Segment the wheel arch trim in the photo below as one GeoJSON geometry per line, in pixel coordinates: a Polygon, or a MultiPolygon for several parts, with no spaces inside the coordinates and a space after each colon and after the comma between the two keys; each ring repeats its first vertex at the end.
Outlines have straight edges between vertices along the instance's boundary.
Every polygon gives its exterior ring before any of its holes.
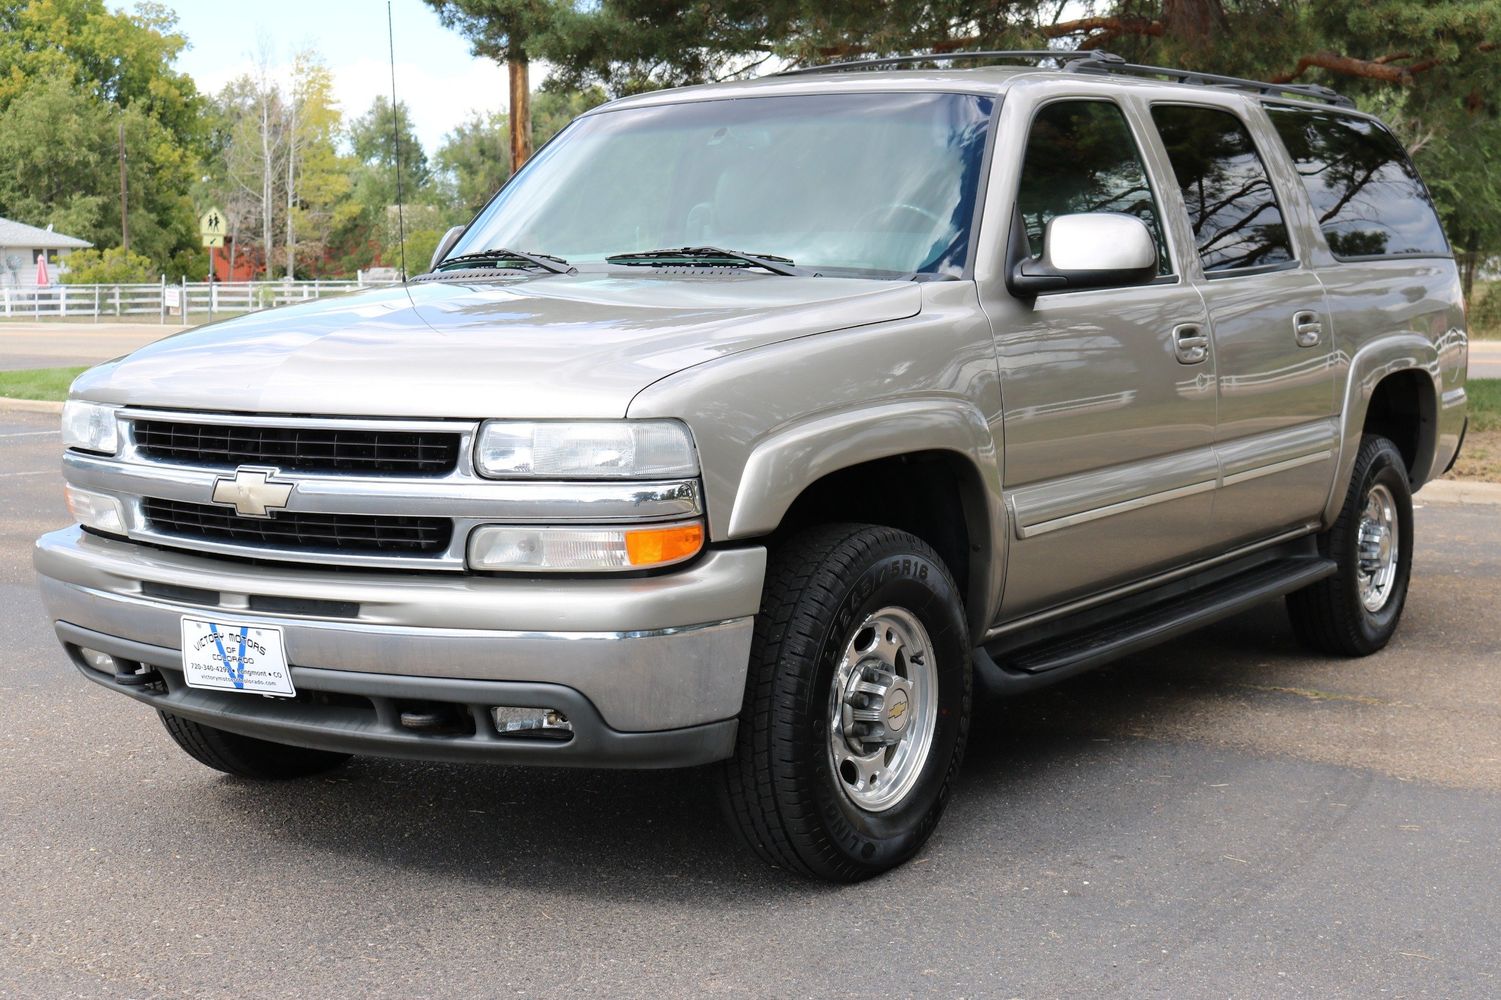
{"type": "Polygon", "coordinates": [[[920,453],[952,453],[971,470],[983,496],[962,499],[983,501],[985,537],[977,537],[971,524],[971,546],[981,547],[972,562],[971,577],[978,570],[984,579],[960,582],[974,596],[983,595],[984,607],[972,609],[983,619],[998,605],[1004,565],[1007,515],[1001,492],[1001,455],[986,420],[975,406],[956,398],[925,398],[894,401],[855,409],[820,413],[777,429],[754,446],[744,468],[728,521],[727,539],[746,539],[774,532],[798,498],[811,486],[831,474],[869,462],[920,453]]]}
{"type": "Polygon", "coordinates": [[[1414,463],[1414,491],[1430,478],[1437,455],[1439,402],[1442,391],[1440,356],[1437,348],[1428,337],[1413,332],[1380,338],[1365,345],[1350,359],[1343,395],[1338,464],[1323,515],[1323,524],[1326,529],[1339,514],[1361,445],[1362,434],[1371,401],[1380,385],[1391,376],[1411,370],[1428,375],[1420,404],[1432,417],[1421,431],[1414,463]]]}

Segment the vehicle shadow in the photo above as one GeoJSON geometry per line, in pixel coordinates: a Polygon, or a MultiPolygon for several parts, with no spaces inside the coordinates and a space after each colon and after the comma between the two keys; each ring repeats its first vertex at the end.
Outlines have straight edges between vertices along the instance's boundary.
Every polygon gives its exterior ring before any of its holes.
{"type": "MultiPolygon", "coordinates": [[[[817,897],[840,889],[788,877],[767,868],[743,846],[720,817],[713,769],[626,772],[416,763],[363,758],[330,777],[276,785],[221,779],[212,784],[211,804],[198,797],[198,807],[224,811],[223,822],[261,826],[265,838],[399,869],[456,879],[479,887],[544,886],[551,895],[679,901],[700,900],[709,891],[748,899],[817,897]]],[[[1237,684],[1248,666],[1272,672],[1300,657],[1279,605],[1256,610],[1042,693],[978,706],[966,763],[945,823],[924,854],[941,853],[948,838],[1024,845],[1049,822],[1035,810],[1050,807],[1050,774],[1089,765],[1104,732],[1118,737],[1144,709],[1185,691],[1214,696],[1217,687],[1237,684]],[[1010,803],[1031,803],[1028,809],[1003,808],[1010,803]]],[[[921,877],[899,870],[887,878],[921,877]]]]}

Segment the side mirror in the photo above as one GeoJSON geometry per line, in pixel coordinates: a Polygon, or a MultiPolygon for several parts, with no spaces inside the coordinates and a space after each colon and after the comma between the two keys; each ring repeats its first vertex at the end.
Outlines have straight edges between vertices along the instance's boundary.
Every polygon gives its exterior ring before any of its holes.
{"type": "Polygon", "coordinates": [[[1007,284],[1014,296],[1030,298],[1042,292],[1141,284],[1157,277],[1158,247],[1148,227],[1137,217],[1121,213],[1086,213],[1057,216],[1049,222],[1045,230],[1043,254],[1040,260],[1028,258],[1017,261],[1008,275],[1007,284]]]}
{"type": "Polygon", "coordinates": [[[464,231],[466,227],[462,225],[457,225],[450,228],[440,240],[434,252],[430,262],[429,271],[433,270],[448,254],[453,248],[464,231]]]}

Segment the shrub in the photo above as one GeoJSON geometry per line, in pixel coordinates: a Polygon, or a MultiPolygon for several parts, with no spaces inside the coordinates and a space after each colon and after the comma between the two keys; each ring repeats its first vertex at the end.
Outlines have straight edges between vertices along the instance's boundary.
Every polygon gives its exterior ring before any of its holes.
{"type": "Polygon", "coordinates": [[[67,269],[61,280],[67,284],[129,284],[152,283],[159,279],[152,259],[120,247],[105,250],[87,249],[74,252],[65,258],[67,269]]]}

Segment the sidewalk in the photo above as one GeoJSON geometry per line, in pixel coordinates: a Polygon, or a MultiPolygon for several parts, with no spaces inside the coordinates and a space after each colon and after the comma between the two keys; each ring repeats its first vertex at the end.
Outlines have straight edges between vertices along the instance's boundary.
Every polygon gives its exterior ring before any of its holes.
{"type": "Polygon", "coordinates": [[[1449,503],[1479,505],[1501,505],[1501,483],[1495,483],[1470,480],[1452,480],[1446,479],[1427,483],[1414,498],[1414,505],[1420,505],[1426,503],[1449,503]]]}

